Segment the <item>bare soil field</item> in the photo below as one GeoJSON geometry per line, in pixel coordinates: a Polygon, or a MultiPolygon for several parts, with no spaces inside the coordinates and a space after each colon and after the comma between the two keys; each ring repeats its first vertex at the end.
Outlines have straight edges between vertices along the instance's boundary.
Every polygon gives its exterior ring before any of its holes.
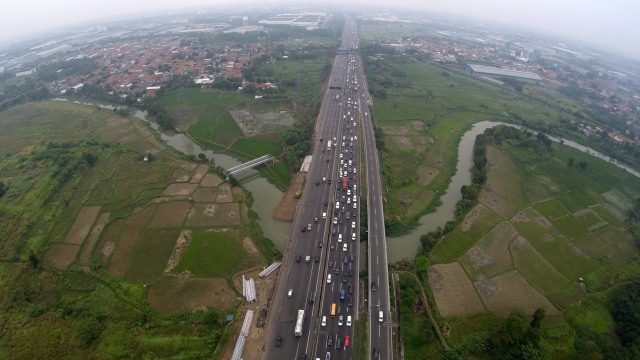
{"type": "Polygon", "coordinates": [[[197,184],[177,183],[173,183],[168,186],[162,193],[162,195],[169,196],[187,196],[192,194],[198,186],[197,184]]]}
{"type": "Polygon", "coordinates": [[[194,201],[199,202],[206,202],[211,203],[215,202],[216,199],[218,194],[218,189],[214,187],[200,187],[192,194],[194,201]]]}
{"type": "Polygon", "coordinates": [[[150,206],[139,212],[130,216],[125,222],[120,235],[115,244],[115,248],[112,253],[108,268],[109,272],[115,275],[124,276],[129,266],[138,242],[146,224],[155,211],[155,206],[150,206]]]}
{"type": "Polygon", "coordinates": [[[193,278],[186,276],[164,276],[159,281],[148,287],[147,297],[151,305],[162,314],[170,314],[183,311],[189,312],[204,307],[211,307],[222,310],[231,308],[238,300],[239,296],[230,288],[225,279],[193,278]]]}
{"type": "Polygon", "coordinates": [[[171,182],[188,182],[190,177],[190,174],[186,171],[182,169],[176,169],[172,175],[171,180],[171,182]]]}
{"type": "Polygon", "coordinates": [[[218,196],[216,200],[217,203],[228,203],[233,201],[233,198],[231,189],[230,184],[226,183],[219,186],[218,191],[218,196]]]}
{"type": "Polygon", "coordinates": [[[472,283],[458,262],[447,264],[441,264],[430,266],[427,271],[429,284],[433,292],[438,310],[443,317],[469,315],[484,312],[485,309],[472,283]]]}
{"type": "Polygon", "coordinates": [[[191,179],[189,183],[195,184],[199,183],[207,173],[209,166],[206,164],[201,164],[196,167],[194,174],[191,179]]]}
{"type": "Polygon", "coordinates": [[[80,246],[75,244],[54,243],[50,245],[50,246],[43,256],[42,261],[45,264],[54,267],[58,269],[65,269],[72,263],[73,263],[79,250],[80,250],[80,246]]]}
{"type": "Polygon", "coordinates": [[[165,275],[171,272],[180,261],[183,252],[189,244],[191,237],[191,230],[182,230],[177,240],[172,253],[165,267],[164,273],[165,275]]]}
{"type": "Polygon", "coordinates": [[[92,206],[90,207],[85,207],[81,209],[74,223],[68,233],[65,239],[64,243],[75,244],[82,244],[89,232],[100,211],[101,206],[92,206]]]}
{"type": "Polygon", "coordinates": [[[190,212],[192,205],[190,201],[173,201],[159,204],[149,225],[152,228],[173,228],[181,226],[185,218],[190,212]]]}
{"type": "Polygon", "coordinates": [[[508,247],[512,240],[516,237],[517,233],[516,229],[507,220],[498,224],[480,239],[466,254],[461,257],[460,262],[467,272],[472,280],[477,280],[481,278],[489,278],[513,268],[511,256],[509,252],[508,247]]]}
{"type": "Polygon", "coordinates": [[[290,185],[286,192],[283,195],[279,205],[274,211],[273,216],[274,220],[292,222],[294,218],[297,205],[297,199],[294,198],[295,193],[298,191],[302,191],[304,186],[306,173],[297,172],[299,173],[294,174],[290,185]]]}
{"type": "Polygon", "coordinates": [[[99,237],[98,242],[95,247],[93,251],[92,256],[105,265],[112,254],[115,248],[115,244],[118,238],[125,221],[124,219],[118,219],[108,224],[105,228],[103,235],[99,237]]]}
{"type": "Polygon", "coordinates": [[[484,303],[488,310],[501,317],[507,317],[513,308],[519,308],[523,310],[528,314],[532,314],[537,308],[541,308],[545,310],[547,315],[559,315],[560,311],[524,279],[516,269],[490,279],[475,282],[474,284],[484,303]]]}
{"type": "Polygon", "coordinates": [[[197,164],[195,164],[182,160],[178,159],[174,161],[173,166],[178,167],[188,172],[191,172],[195,170],[197,166],[197,164]]]}
{"type": "Polygon", "coordinates": [[[293,125],[295,119],[293,117],[289,112],[283,110],[276,112],[258,113],[248,106],[247,107],[233,108],[228,110],[229,112],[242,132],[244,136],[248,137],[266,133],[278,132],[287,127],[293,125]]]}
{"type": "Polygon", "coordinates": [[[94,249],[100,235],[110,217],[110,213],[106,212],[101,214],[96,222],[93,227],[88,238],[84,243],[78,261],[82,265],[88,265],[90,257],[94,249]]]}
{"type": "Polygon", "coordinates": [[[237,225],[241,223],[240,210],[237,203],[231,203],[215,204],[195,203],[186,221],[186,226],[224,226],[237,225]]]}
{"type": "Polygon", "coordinates": [[[223,179],[222,179],[216,174],[211,173],[207,173],[202,179],[200,183],[201,188],[202,187],[218,187],[219,185],[223,183],[223,179]]]}
{"type": "Polygon", "coordinates": [[[416,183],[421,186],[427,186],[439,173],[439,169],[437,169],[432,167],[428,167],[424,165],[419,165],[417,169],[418,175],[419,173],[419,178],[416,183]]]}

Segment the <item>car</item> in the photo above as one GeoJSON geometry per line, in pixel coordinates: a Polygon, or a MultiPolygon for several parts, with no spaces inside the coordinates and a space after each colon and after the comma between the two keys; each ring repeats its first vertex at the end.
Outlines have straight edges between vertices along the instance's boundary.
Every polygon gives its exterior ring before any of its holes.
{"type": "Polygon", "coordinates": [[[302,259],[301,255],[298,255],[296,258],[296,262],[299,263],[300,263],[301,259],[302,259]]]}
{"type": "Polygon", "coordinates": [[[352,234],[352,241],[355,241],[356,237],[356,233],[354,231],[352,234]]]}
{"type": "Polygon", "coordinates": [[[351,199],[349,196],[346,200],[346,203],[349,204],[351,203],[351,199]]]}
{"type": "Polygon", "coordinates": [[[328,158],[327,157],[326,162],[329,163],[330,159],[328,158]]]}
{"type": "Polygon", "coordinates": [[[356,209],[357,208],[357,204],[355,201],[353,204],[353,208],[356,209]]]}
{"type": "Polygon", "coordinates": [[[322,317],[321,326],[324,327],[325,327],[327,323],[327,317],[325,316],[322,317]]]}
{"type": "Polygon", "coordinates": [[[338,218],[336,217],[334,217],[333,222],[333,224],[337,224],[338,222],[338,218]]]}
{"type": "Polygon", "coordinates": [[[328,206],[328,201],[325,201],[324,204],[324,206],[328,206]]]}
{"type": "Polygon", "coordinates": [[[354,203],[357,202],[357,197],[355,194],[353,197],[353,201],[354,203]]]}
{"type": "Polygon", "coordinates": [[[350,307],[354,306],[353,305],[353,301],[351,296],[349,296],[348,299],[347,305],[350,307]]]}
{"type": "Polygon", "coordinates": [[[328,264],[329,267],[333,267],[334,263],[333,261],[329,261],[328,264]]]}
{"type": "Polygon", "coordinates": [[[351,262],[354,262],[355,260],[355,253],[351,252],[353,253],[350,253],[350,258],[351,262]]]}
{"type": "Polygon", "coordinates": [[[330,250],[332,251],[335,250],[335,245],[331,244],[330,246],[330,250]]]}
{"type": "Polygon", "coordinates": [[[343,251],[345,251],[345,253],[348,249],[348,245],[346,242],[343,246],[343,251]]]}
{"type": "Polygon", "coordinates": [[[374,280],[371,284],[371,290],[375,292],[377,289],[377,284],[374,280]]]}
{"type": "Polygon", "coordinates": [[[325,356],[325,360],[331,360],[331,353],[329,352],[327,352],[325,356]]]}
{"type": "Polygon", "coordinates": [[[351,194],[351,190],[347,189],[347,195],[350,196],[351,194]]]}
{"type": "Polygon", "coordinates": [[[352,221],[352,229],[355,229],[356,225],[356,222],[354,221],[352,221]]]}
{"type": "Polygon", "coordinates": [[[307,226],[307,231],[311,231],[312,227],[313,226],[309,223],[307,226]]]}
{"type": "Polygon", "coordinates": [[[334,346],[333,345],[333,336],[330,334],[327,335],[327,339],[326,343],[328,347],[334,346]]]}
{"type": "Polygon", "coordinates": [[[375,347],[373,350],[373,359],[379,359],[379,353],[375,347]]]}
{"type": "Polygon", "coordinates": [[[340,349],[342,346],[342,339],[340,338],[339,337],[336,341],[336,349],[340,349]]]}
{"type": "Polygon", "coordinates": [[[353,270],[351,269],[349,269],[349,273],[348,271],[349,277],[353,277],[353,270]]]}
{"type": "Polygon", "coordinates": [[[323,243],[321,242],[319,242],[318,247],[321,248],[323,247],[323,243]]]}
{"type": "Polygon", "coordinates": [[[289,289],[287,295],[288,298],[292,298],[293,294],[293,289],[289,289]]]}
{"type": "Polygon", "coordinates": [[[339,264],[335,264],[336,266],[334,272],[337,276],[338,275],[340,274],[340,269],[337,265],[339,264]]]}
{"type": "Polygon", "coordinates": [[[343,264],[346,264],[344,265],[348,264],[349,260],[349,258],[346,254],[343,260],[343,264]]]}
{"type": "Polygon", "coordinates": [[[283,336],[279,335],[276,337],[275,344],[275,345],[279,347],[280,345],[281,347],[282,341],[282,337],[283,336]]]}
{"type": "Polygon", "coordinates": [[[340,218],[338,222],[340,224],[344,223],[343,222],[342,218],[340,218]]]}
{"type": "Polygon", "coordinates": [[[319,186],[319,181],[316,181],[316,186],[319,186]]]}
{"type": "Polygon", "coordinates": [[[343,324],[343,315],[340,315],[338,319],[338,326],[342,326],[343,324]]]}
{"type": "Polygon", "coordinates": [[[343,283],[347,283],[348,279],[348,276],[345,274],[343,274],[342,281],[343,283]]]}
{"type": "Polygon", "coordinates": [[[306,227],[304,226],[303,225],[301,231],[304,232],[306,231],[306,227]]]}
{"type": "MultiPolygon", "coordinates": [[[[318,222],[318,218],[316,216],[314,219],[314,222],[318,223],[316,222],[318,222]]],[[[309,225],[310,227],[310,224],[309,225]]]]}
{"type": "Polygon", "coordinates": [[[346,212],[345,218],[348,219],[350,219],[350,212],[346,212]]]}
{"type": "Polygon", "coordinates": [[[306,354],[301,354],[299,359],[302,360],[306,360],[307,358],[306,354]]]}
{"type": "Polygon", "coordinates": [[[309,303],[312,304],[315,302],[315,294],[316,293],[312,292],[309,297],[309,303]]]}
{"type": "Polygon", "coordinates": [[[342,234],[338,234],[338,243],[342,242],[342,234]]]}
{"type": "Polygon", "coordinates": [[[352,318],[349,314],[349,316],[347,316],[346,325],[347,326],[351,326],[352,324],[352,318]]]}
{"type": "Polygon", "coordinates": [[[318,263],[320,259],[320,256],[316,255],[314,259],[314,262],[318,263]]]}
{"type": "MultiPolygon", "coordinates": [[[[340,208],[340,204],[337,200],[336,203],[335,208],[338,209],[340,208]]],[[[335,222],[334,223],[335,225],[335,222]]]]}
{"type": "Polygon", "coordinates": [[[334,236],[336,235],[336,228],[334,227],[333,226],[331,232],[333,237],[334,236]]]}
{"type": "Polygon", "coordinates": [[[323,177],[322,180],[323,183],[326,182],[326,177],[323,177]]]}
{"type": "Polygon", "coordinates": [[[327,283],[331,283],[331,274],[328,274],[327,277],[327,283]]]}

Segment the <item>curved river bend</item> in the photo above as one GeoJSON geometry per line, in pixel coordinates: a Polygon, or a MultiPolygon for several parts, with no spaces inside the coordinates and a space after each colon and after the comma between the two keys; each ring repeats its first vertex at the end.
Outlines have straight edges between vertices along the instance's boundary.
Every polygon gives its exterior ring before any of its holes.
{"type": "MultiPolygon", "coordinates": [[[[458,162],[455,174],[441,199],[442,204],[433,212],[422,216],[418,221],[418,225],[412,229],[410,233],[399,237],[387,237],[388,260],[390,264],[403,259],[413,260],[420,247],[420,236],[445,225],[447,221],[452,220],[454,216],[455,205],[462,197],[460,190],[462,186],[471,184],[471,178],[470,171],[474,144],[476,136],[483,133],[487,129],[500,125],[513,126],[519,128],[523,127],[505,123],[490,121],[482,121],[474,124],[472,128],[463,135],[458,147],[458,162]]],[[[640,178],[640,173],[620,163],[615,160],[592,149],[581,145],[569,140],[561,139],[549,136],[550,140],[563,143],[568,146],[596,157],[611,163],[640,178]]]]}

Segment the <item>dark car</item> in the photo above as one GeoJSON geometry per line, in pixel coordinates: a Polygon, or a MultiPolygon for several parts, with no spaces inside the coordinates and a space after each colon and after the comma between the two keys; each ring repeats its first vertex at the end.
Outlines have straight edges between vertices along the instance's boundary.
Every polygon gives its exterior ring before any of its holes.
{"type": "Polygon", "coordinates": [[[348,256],[345,255],[343,262],[345,265],[347,264],[349,260],[348,256]]]}
{"type": "Polygon", "coordinates": [[[298,255],[296,259],[296,262],[299,263],[300,263],[301,259],[302,259],[301,255],[298,255]]]}
{"type": "Polygon", "coordinates": [[[320,258],[320,256],[315,256],[314,261],[314,262],[318,263],[316,262],[319,262],[320,258]]]}
{"type": "Polygon", "coordinates": [[[319,242],[319,246],[318,244],[319,248],[321,248],[323,247],[323,242],[319,242]]]}
{"type": "Polygon", "coordinates": [[[304,226],[302,226],[301,231],[304,232],[306,231],[306,227],[304,226]]]}
{"type": "Polygon", "coordinates": [[[327,334],[327,341],[326,343],[328,347],[333,346],[333,337],[330,333],[328,336],[327,334]]]}
{"type": "Polygon", "coordinates": [[[373,359],[379,359],[379,353],[375,347],[373,350],[373,359]]]}
{"type": "Polygon", "coordinates": [[[335,250],[335,247],[332,243],[330,246],[330,250],[332,251],[335,250]]]}
{"type": "Polygon", "coordinates": [[[355,260],[355,255],[356,254],[352,253],[351,252],[350,257],[351,262],[354,262],[355,260]]]}
{"type": "Polygon", "coordinates": [[[349,284],[348,289],[349,294],[352,294],[353,292],[353,288],[351,284],[349,284]]]}
{"type": "Polygon", "coordinates": [[[334,227],[331,232],[332,232],[332,236],[335,236],[336,232],[336,228],[334,227]]]}
{"type": "Polygon", "coordinates": [[[376,291],[377,289],[377,284],[374,280],[371,284],[371,289],[372,291],[376,291]]]}
{"type": "Polygon", "coordinates": [[[333,261],[329,261],[328,264],[329,267],[333,267],[334,264],[333,261]]]}
{"type": "Polygon", "coordinates": [[[354,306],[353,305],[353,301],[351,296],[348,297],[348,303],[346,304],[350,307],[354,306]]]}
{"type": "Polygon", "coordinates": [[[301,354],[300,356],[300,360],[306,360],[307,358],[306,354],[301,354]]]}
{"type": "Polygon", "coordinates": [[[343,283],[347,283],[348,279],[348,276],[345,274],[343,274],[342,281],[343,283]]]}
{"type": "Polygon", "coordinates": [[[320,181],[316,181],[316,186],[319,186],[320,181]]]}
{"type": "Polygon", "coordinates": [[[337,266],[334,271],[335,274],[338,275],[340,274],[340,270],[337,266]]]}
{"type": "Polygon", "coordinates": [[[276,337],[275,344],[277,346],[281,346],[282,342],[282,337],[283,336],[279,335],[276,337]]]}

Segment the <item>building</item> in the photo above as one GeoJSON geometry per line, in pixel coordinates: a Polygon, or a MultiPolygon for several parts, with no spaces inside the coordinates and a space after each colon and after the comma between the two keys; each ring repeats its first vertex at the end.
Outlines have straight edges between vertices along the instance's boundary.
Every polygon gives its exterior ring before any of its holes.
{"type": "Polygon", "coordinates": [[[492,78],[510,78],[536,83],[537,83],[543,80],[539,75],[529,72],[520,71],[490,67],[478,65],[471,64],[467,64],[466,70],[469,74],[492,78]]]}

